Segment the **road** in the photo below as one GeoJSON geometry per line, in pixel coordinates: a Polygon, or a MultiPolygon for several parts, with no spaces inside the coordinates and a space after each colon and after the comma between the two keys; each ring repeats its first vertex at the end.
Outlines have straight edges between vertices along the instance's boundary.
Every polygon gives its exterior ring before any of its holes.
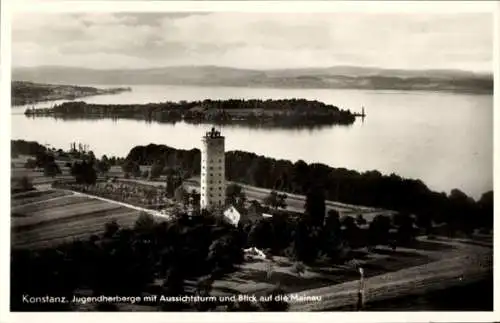
{"type": "MultiPolygon", "coordinates": [[[[338,211],[343,215],[351,215],[355,216],[361,213],[367,221],[371,221],[372,218],[379,214],[391,214],[391,211],[369,207],[352,205],[333,201],[326,201],[327,210],[333,209],[338,211]]],[[[228,184],[234,183],[241,186],[248,200],[257,200],[262,202],[269,194],[273,190],[242,184],[242,183],[227,181],[228,184]]],[[[287,195],[286,201],[287,205],[286,209],[290,211],[302,213],[304,210],[305,200],[305,196],[303,195],[292,194],[278,191],[278,193],[282,193],[287,195]]],[[[147,185],[160,186],[165,186],[165,181],[152,181],[140,179],[119,179],[125,181],[134,182],[147,185]]],[[[199,183],[195,180],[189,180],[184,182],[185,189],[189,191],[194,190],[199,191],[199,183]]]]}

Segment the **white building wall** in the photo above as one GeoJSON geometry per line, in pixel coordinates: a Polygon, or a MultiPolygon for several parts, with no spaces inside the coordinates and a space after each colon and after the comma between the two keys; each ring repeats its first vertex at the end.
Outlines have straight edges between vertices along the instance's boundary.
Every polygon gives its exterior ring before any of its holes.
{"type": "Polygon", "coordinates": [[[211,209],[215,207],[223,207],[225,203],[225,190],[226,186],[225,181],[225,138],[212,128],[212,131],[207,133],[202,139],[201,160],[200,193],[200,209],[211,209]]]}
{"type": "Polygon", "coordinates": [[[233,206],[230,206],[229,208],[224,211],[224,213],[223,213],[226,218],[232,225],[237,226],[241,218],[241,216],[237,209],[233,206]]]}

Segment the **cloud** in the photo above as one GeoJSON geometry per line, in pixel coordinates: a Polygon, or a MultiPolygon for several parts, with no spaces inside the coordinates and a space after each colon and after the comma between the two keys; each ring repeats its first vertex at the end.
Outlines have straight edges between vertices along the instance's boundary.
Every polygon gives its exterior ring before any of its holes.
{"type": "Polygon", "coordinates": [[[493,18],[491,14],[376,14],[346,13],[305,14],[297,13],[169,13],[33,14],[13,17],[13,64],[18,66],[51,64],[101,68],[123,67],[133,65],[137,67],[148,67],[172,65],[223,65],[247,68],[276,68],[341,65],[349,64],[401,68],[458,68],[474,70],[491,70],[493,38],[492,31],[493,18]]]}

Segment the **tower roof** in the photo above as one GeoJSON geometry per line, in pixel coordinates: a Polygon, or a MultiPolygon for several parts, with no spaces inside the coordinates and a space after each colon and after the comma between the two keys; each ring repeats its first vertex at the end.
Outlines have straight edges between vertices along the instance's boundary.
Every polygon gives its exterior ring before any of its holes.
{"type": "Polygon", "coordinates": [[[212,127],[210,131],[206,132],[205,137],[208,138],[223,138],[223,135],[222,137],[221,132],[216,130],[215,127],[212,127]]]}

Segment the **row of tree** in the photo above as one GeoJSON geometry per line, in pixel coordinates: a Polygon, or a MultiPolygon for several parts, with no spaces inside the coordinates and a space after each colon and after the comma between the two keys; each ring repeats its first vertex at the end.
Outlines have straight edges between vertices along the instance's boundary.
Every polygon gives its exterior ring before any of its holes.
{"type": "MultiPolygon", "coordinates": [[[[469,232],[477,228],[493,229],[493,191],[485,192],[477,202],[456,188],[448,194],[431,191],[421,180],[404,179],[394,174],[382,175],[378,171],[358,172],[341,168],[334,168],[318,163],[308,164],[300,160],[294,163],[284,160],[278,160],[242,151],[226,152],[226,176],[228,180],[294,194],[306,194],[313,185],[320,187],[326,199],[352,204],[378,207],[416,215],[418,224],[423,227],[431,227],[433,223],[448,223],[453,230],[469,232]]],[[[91,152],[84,156],[83,162],[90,164],[95,171],[103,174],[107,172],[113,164],[120,162],[125,173],[139,178],[142,174],[139,165],[152,165],[146,177],[155,179],[165,175],[167,186],[168,196],[172,197],[182,181],[189,177],[200,173],[201,155],[199,149],[185,150],[176,149],[167,146],[150,144],[146,146],[138,146],[133,148],[124,161],[103,157],[98,161],[91,152]]],[[[47,176],[55,176],[61,172],[54,160],[54,154],[35,142],[12,141],[12,152],[33,154],[37,159],[28,161],[27,166],[43,168],[47,176]]],[[[94,183],[94,170],[88,169],[88,165],[67,164],[72,168],[71,172],[81,182],[94,183]]],[[[274,197],[270,197],[278,207],[281,199],[274,197]]]]}
{"type": "MultiPolygon", "coordinates": [[[[294,194],[305,194],[314,186],[320,188],[326,199],[351,204],[378,207],[416,215],[420,224],[429,226],[433,223],[447,223],[459,230],[470,231],[476,228],[493,229],[493,191],[485,192],[477,202],[456,188],[448,194],[431,191],[421,180],[407,179],[394,174],[384,175],[377,171],[359,172],[342,168],[334,168],[318,163],[308,164],[301,160],[294,162],[274,159],[242,151],[231,151],[226,153],[226,179],[232,181],[294,194]]],[[[128,155],[125,161],[145,165],[151,165],[160,160],[166,167],[183,169],[193,175],[200,174],[201,153],[198,149],[186,150],[175,149],[167,146],[150,144],[146,146],[135,146],[128,155]]]]}

